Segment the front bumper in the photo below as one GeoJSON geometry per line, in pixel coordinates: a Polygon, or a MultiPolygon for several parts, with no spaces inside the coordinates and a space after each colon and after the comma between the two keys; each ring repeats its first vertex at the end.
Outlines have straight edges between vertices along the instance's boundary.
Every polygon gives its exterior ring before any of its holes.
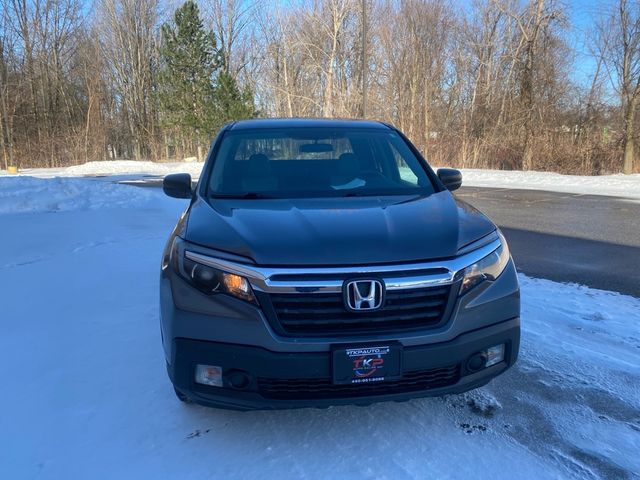
{"type": "Polygon", "coordinates": [[[359,386],[339,387],[331,385],[332,367],[330,351],[288,353],[271,351],[264,348],[179,338],[173,340],[172,356],[167,370],[175,388],[197,403],[209,406],[246,410],[251,409],[273,409],[327,406],[345,404],[363,405],[383,401],[401,401],[413,398],[464,392],[481,386],[513,365],[517,359],[520,337],[520,319],[516,317],[506,321],[465,333],[447,342],[416,346],[404,346],[402,362],[404,374],[402,380],[359,386]],[[503,362],[473,373],[466,368],[468,358],[479,351],[501,343],[505,344],[505,358],[503,362]],[[224,387],[212,387],[194,383],[195,364],[218,365],[223,367],[224,387]],[[248,374],[249,382],[244,388],[234,388],[228,380],[237,370],[248,374]]]}

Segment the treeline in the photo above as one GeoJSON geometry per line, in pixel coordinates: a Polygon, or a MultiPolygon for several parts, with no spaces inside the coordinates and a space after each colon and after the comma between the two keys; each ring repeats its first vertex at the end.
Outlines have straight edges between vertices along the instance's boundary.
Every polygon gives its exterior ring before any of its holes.
{"type": "Polygon", "coordinates": [[[614,0],[601,4],[588,28],[571,24],[567,3],[560,0],[476,0],[472,3],[450,0],[305,0],[277,1],[219,0],[185,4],[147,0],[0,0],[0,144],[4,166],[59,166],[103,159],[126,158],[160,160],[202,156],[218,128],[231,119],[261,116],[367,117],[391,122],[406,132],[433,164],[488,168],[551,170],[570,173],[600,174],[638,169],[640,92],[640,0],[614,0]]]}

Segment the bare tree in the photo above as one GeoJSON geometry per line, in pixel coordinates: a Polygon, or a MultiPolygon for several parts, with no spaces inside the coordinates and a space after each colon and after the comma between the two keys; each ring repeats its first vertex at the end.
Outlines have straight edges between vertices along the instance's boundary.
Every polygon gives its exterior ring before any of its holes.
{"type": "Polygon", "coordinates": [[[549,26],[560,17],[559,13],[548,0],[536,0],[528,5],[521,12],[508,9],[504,9],[505,13],[513,19],[520,33],[520,45],[524,45],[521,51],[521,58],[519,68],[519,94],[522,110],[523,118],[522,127],[523,135],[522,168],[527,169],[533,168],[535,125],[534,118],[536,106],[536,72],[542,69],[539,56],[540,44],[546,40],[542,37],[549,34],[549,26]]]}
{"type": "Polygon", "coordinates": [[[157,60],[157,40],[155,31],[158,17],[158,0],[102,0],[99,5],[98,24],[100,35],[102,52],[107,62],[114,88],[117,93],[120,104],[121,114],[127,127],[133,146],[133,158],[138,159],[150,156],[152,143],[155,133],[155,114],[152,94],[154,78],[154,66],[157,60]]]}
{"type": "MultiPolygon", "coordinates": [[[[591,73],[581,67],[581,82],[570,75],[575,62],[570,41],[584,33],[568,26],[563,0],[475,0],[465,9],[450,0],[255,0],[215,0],[203,3],[205,24],[215,32],[224,70],[244,92],[251,90],[262,115],[350,117],[362,116],[363,79],[367,77],[367,116],[397,124],[434,163],[474,167],[543,169],[591,173],[633,171],[637,153],[640,86],[639,0],[613,0],[600,23],[591,73]],[[366,8],[366,44],[363,35],[363,4],[366,8]],[[617,96],[604,83],[607,73],[617,96]]],[[[98,0],[95,12],[82,6],[81,0],[0,0],[0,145],[4,168],[12,164],[36,166],[67,164],[99,158],[154,158],[174,156],[181,150],[158,112],[158,25],[182,0],[98,0]]]]}
{"type": "Polygon", "coordinates": [[[249,52],[246,39],[253,14],[258,2],[242,0],[214,0],[205,4],[204,8],[205,18],[209,19],[216,37],[222,60],[222,67],[224,71],[235,77],[247,66],[249,52]]]}
{"type": "Polygon", "coordinates": [[[640,2],[632,0],[619,0],[607,16],[600,21],[599,30],[599,37],[601,48],[606,52],[605,62],[609,70],[610,76],[620,97],[621,110],[623,121],[623,142],[624,146],[623,165],[623,172],[628,174],[633,173],[636,141],[637,142],[636,119],[640,102],[640,2]]]}
{"type": "Polygon", "coordinates": [[[13,119],[15,103],[10,96],[10,85],[13,92],[17,92],[19,87],[15,83],[13,52],[14,45],[8,21],[8,14],[6,5],[2,4],[2,9],[0,12],[0,139],[5,170],[10,166],[15,165],[13,150],[13,131],[11,119],[13,119]]]}
{"type": "MultiPolygon", "coordinates": [[[[20,78],[15,84],[16,100],[12,119],[5,121],[6,126],[18,120],[21,125],[20,133],[23,138],[17,139],[13,128],[12,144],[18,143],[20,147],[20,156],[32,162],[55,166],[61,158],[68,154],[69,145],[74,143],[79,114],[82,110],[82,97],[76,89],[75,67],[76,49],[82,29],[80,6],[77,0],[4,0],[2,9],[9,20],[4,27],[14,35],[15,43],[14,53],[21,58],[14,62],[15,75],[20,78]],[[62,131],[69,133],[70,139],[59,138],[62,131]]],[[[8,106],[10,96],[8,92],[3,101],[8,106]]],[[[7,82],[10,75],[7,71],[7,82]]]]}
{"type": "Polygon", "coordinates": [[[455,23],[451,20],[452,12],[445,1],[437,0],[420,1],[409,0],[396,6],[394,2],[386,2],[384,16],[389,20],[380,25],[380,42],[383,56],[386,60],[380,72],[387,79],[388,85],[384,100],[380,103],[386,106],[386,116],[396,117],[398,125],[407,132],[408,136],[425,150],[429,150],[430,137],[436,131],[446,115],[445,99],[450,92],[446,77],[452,61],[454,49],[453,35],[455,23]]]}
{"type": "Polygon", "coordinates": [[[347,40],[347,17],[352,13],[350,0],[323,0],[309,5],[303,4],[291,7],[286,12],[279,8],[265,15],[267,19],[263,25],[262,31],[267,42],[265,57],[269,66],[267,86],[277,99],[278,111],[291,115],[306,116],[348,116],[346,96],[351,86],[346,71],[349,45],[354,43],[347,40]]]}

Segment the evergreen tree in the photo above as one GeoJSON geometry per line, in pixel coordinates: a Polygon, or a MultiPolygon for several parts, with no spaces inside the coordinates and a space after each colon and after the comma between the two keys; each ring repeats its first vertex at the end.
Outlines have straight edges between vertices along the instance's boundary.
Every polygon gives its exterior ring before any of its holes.
{"type": "Polygon", "coordinates": [[[213,32],[208,32],[204,29],[198,7],[194,1],[189,0],[176,10],[173,24],[162,25],[161,67],[158,84],[158,94],[163,124],[180,137],[184,143],[196,143],[199,159],[202,159],[202,145],[209,142],[218,123],[216,117],[214,80],[221,63],[213,32]]]}
{"type": "Polygon", "coordinates": [[[216,113],[216,117],[223,123],[233,120],[239,119],[250,118],[256,115],[252,91],[247,87],[241,90],[238,86],[236,80],[224,70],[220,72],[214,92],[214,97],[216,113]]]}

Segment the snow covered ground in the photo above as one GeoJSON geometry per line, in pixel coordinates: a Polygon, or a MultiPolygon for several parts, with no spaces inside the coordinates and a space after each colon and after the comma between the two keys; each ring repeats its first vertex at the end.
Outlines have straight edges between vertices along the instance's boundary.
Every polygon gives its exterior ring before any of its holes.
{"type": "Polygon", "coordinates": [[[551,172],[523,171],[490,170],[476,169],[462,169],[463,177],[463,185],[481,187],[517,189],[539,190],[588,195],[602,195],[640,199],[640,174],[625,175],[621,174],[593,176],[564,175],[551,172]]]}
{"type": "MultiPolygon", "coordinates": [[[[57,176],[65,177],[86,176],[127,175],[149,175],[160,176],[172,173],[184,172],[189,173],[198,178],[204,163],[195,161],[160,163],[149,161],[119,160],[113,161],[95,161],[69,167],[21,169],[19,175],[32,176],[42,178],[49,178],[57,176]]],[[[0,175],[6,172],[0,170],[0,175]]]]}
{"type": "MultiPolygon", "coordinates": [[[[543,190],[577,194],[616,196],[636,199],[640,199],[640,174],[626,175],[621,174],[597,176],[585,176],[563,175],[550,172],[489,170],[475,169],[463,169],[463,186],[543,190]]],[[[199,162],[158,163],[146,161],[117,160],[119,161],[96,161],[72,167],[48,169],[21,169],[21,175],[49,178],[57,176],[84,176],[127,175],[126,179],[144,176],[162,176],[170,173],[183,172],[190,173],[195,179],[199,176],[203,164],[199,162]]],[[[6,173],[0,169],[0,176],[6,173]]]]}
{"type": "Polygon", "coordinates": [[[556,478],[638,478],[640,462],[640,298],[521,276],[523,340],[519,364],[484,388],[468,394],[359,407],[240,413],[183,405],[176,400],[165,372],[159,332],[157,285],[161,248],[185,202],[164,197],[158,189],[145,189],[80,178],[44,179],[0,177],[0,344],[3,391],[0,400],[0,479],[119,478],[460,478],[523,479],[556,478]]]}

